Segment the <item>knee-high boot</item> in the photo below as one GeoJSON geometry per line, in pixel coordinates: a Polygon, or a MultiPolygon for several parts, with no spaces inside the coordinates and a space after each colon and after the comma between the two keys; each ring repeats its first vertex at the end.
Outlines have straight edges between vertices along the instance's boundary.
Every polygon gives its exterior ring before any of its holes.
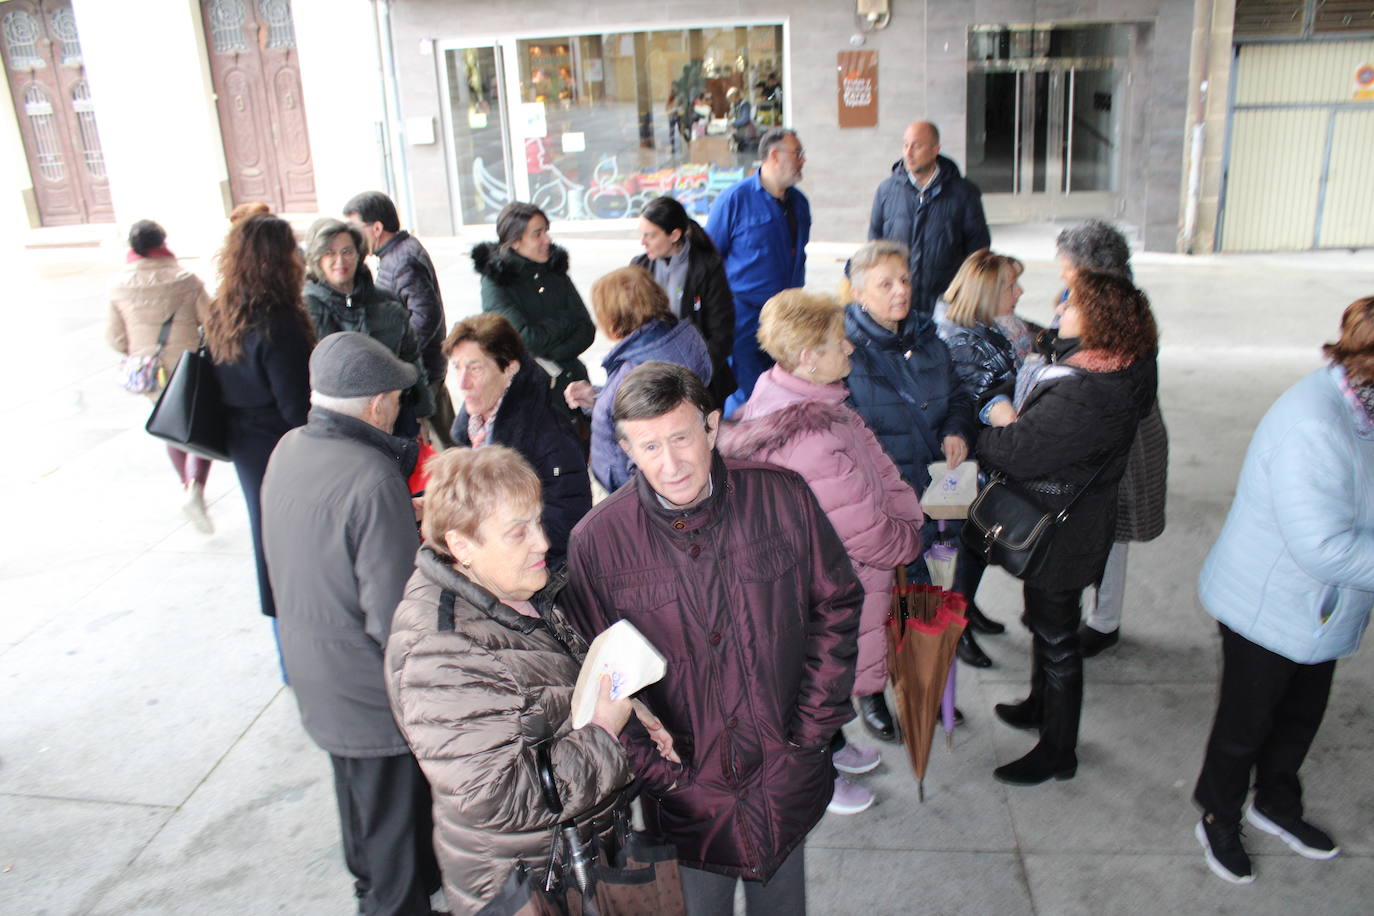
{"type": "Polygon", "coordinates": [[[1032,663],[1029,695],[1021,702],[996,704],[994,710],[999,719],[1012,727],[1039,730],[1043,721],[1043,706],[1045,679],[1044,669],[1045,645],[1041,637],[1032,634],[1032,663]]]}
{"type": "Polygon", "coordinates": [[[1082,661],[1077,634],[1074,630],[1055,632],[1055,638],[1045,640],[1043,669],[1044,677],[1044,691],[1042,703],[1042,744],[1048,745],[1058,759],[1063,760],[1074,757],[1077,742],[1083,695],[1082,661]]]}
{"type": "MultiPolygon", "coordinates": [[[[1001,781],[1017,785],[1035,785],[1051,778],[1069,779],[1077,772],[1076,747],[1083,695],[1082,660],[1077,638],[1079,592],[1056,592],[1027,588],[1027,607],[1035,642],[1036,659],[1043,679],[1040,696],[1041,740],[1026,756],[996,769],[994,776],[1001,781]]],[[[1032,700],[1036,688],[1032,683],[1032,700]]]]}

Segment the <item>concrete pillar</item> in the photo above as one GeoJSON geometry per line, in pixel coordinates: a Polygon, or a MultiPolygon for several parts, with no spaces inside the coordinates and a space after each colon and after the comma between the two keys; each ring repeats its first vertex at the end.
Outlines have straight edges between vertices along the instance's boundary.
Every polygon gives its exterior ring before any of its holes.
{"type": "Polygon", "coordinates": [[[295,0],[292,5],[319,213],[339,217],[346,201],[359,191],[387,189],[382,141],[383,109],[382,83],[375,24],[370,0],[295,0]]]}
{"type": "Polygon", "coordinates": [[[126,4],[94,0],[72,0],[91,89],[120,237],[135,220],[148,217],[164,224],[174,251],[183,256],[212,253],[224,237],[228,199],[226,171],[198,4],[195,0],[142,0],[135,11],[126,4]]]}

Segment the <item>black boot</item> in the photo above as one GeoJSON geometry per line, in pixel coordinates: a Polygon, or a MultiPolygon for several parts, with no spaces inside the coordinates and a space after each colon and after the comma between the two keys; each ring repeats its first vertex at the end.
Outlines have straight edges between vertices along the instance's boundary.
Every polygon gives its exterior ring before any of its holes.
{"type": "Polygon", "coordinates": [[[1119,628],[1107,633],[1103,633],[1085,624],[1079,628],[1078,633],[1082,656],[1087,659],[1095,656],[1104,650],[1115,646],[1119,640],[1119,628]]]}
{"type": "Polygon", "coordinates": [[[960,544],[959,556],[955,576],[955,590],[966,597],[967,603],[966,617],[970,629],[981,634],[996,635],[1005,632],[1005,626],[987,617],[976,604],[976,597],[986,565],[979,555],[960,544]]]}
{"type": "Polygon", "coordinates": [[[1005,625],[987,617],[975,603],[969,603],[965,615],[970,629],[981,634],[994,635],[1002,634],[1005,630],[1005,625]]]}
{"type": "Polygon", "coordinates": [[[1042,639],[1032,636],[1032,665],[1029,695],[1021,702],[996,704],[994,710],[999,719],[1010,726],[1023,729],[1038,730],[1043,722],[1044,660],[1045,648],[1042,639]]]}
{"type": "Polygon", "coordinates": [[[994,770],[994,778],[1006,784],[1022,786],[1038,785],[1052,778],[1059,780],[1071,779],[1076,774],[1077,760],[1074,750],[1064,752],[1053,748],[1043,739],[1029,753],[1019,759],[994,770]]]}
{"type": "Polygon", "coordinates": [[[992,666],[992,661],[976,643],[971,630],[965,629],[961,636],[957,645],[957,658],[965,663],[977,668],[988,668],[992,666]]]}
{"type": "Polygon", "coordinates": [[[1079,612],[1077,592],[1050,592],[1027,588],[1028,613],[1035,638],[1035,648],[1043,675],[1041,740],[1030,752],[1020,759],[996,769],[993,774],[999,781],[1014,785],[1035,785],[1052,778],[1063,780],[1074,777],[1077,768],[1076,748],[1083,694],[1082,663],[1077,634],[1079,612]]]}
{"type": "Polygon", "coordinates": [[[1000,703],[995,705],[994,710],[998,718],[1004,723],[1016,728],[1032,730],[1039,730],[1043,722],[1043,716],[1039,700],[1036,696],[1031,696],[1017,703],[1000,703]]]}
{"type": "Polygon", "coordinates": [[[858,696],[859,713],[864,725],[878,738],[885,741],[895,741],[897,736],[895,723],[889,711],[882,693],[867,695],[858,696]]]}

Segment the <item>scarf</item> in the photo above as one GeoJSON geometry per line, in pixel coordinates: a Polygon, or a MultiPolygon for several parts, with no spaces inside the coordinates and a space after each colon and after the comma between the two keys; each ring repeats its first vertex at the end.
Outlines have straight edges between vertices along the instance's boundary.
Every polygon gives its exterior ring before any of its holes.
{"type": "Polygon", "coordinates": [[[1369,420],[1374,423],[1374,383],[1367,383],[1353,386],[1354,393],[1369,420]]]}
{"type": "Polygon", "coordinates": [[[146,254],[141,255],[131,249],[127,252],[126,259],[126,263],[133,263],[146,258],[161,258],[174,259],[175,255],[164,245],[150,249],[146,254]]]}

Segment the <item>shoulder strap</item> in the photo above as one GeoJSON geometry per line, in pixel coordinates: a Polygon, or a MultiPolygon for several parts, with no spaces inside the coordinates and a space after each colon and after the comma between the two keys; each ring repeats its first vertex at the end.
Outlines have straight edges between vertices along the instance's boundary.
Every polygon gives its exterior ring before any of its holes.
{"type": "Polygon", "coordinates": [[[436,625],[437,630],[441,632],[452,632],[455,628],[455,608],[456,594],[452,591],[445,589],[441,594],[438,609],[438,617],[436,625]]]}
{"type": "Polygon", "coordinates": [[[156,355],[160,355],[165,346],[170,333],[170,329],[176,315],[175,309],[164,321],[161,325],[157,340],[158,346],[156,355]]]}
{"type": "Polygon", "coordinates": [[[1069,511],[1073,506],[1090,487],[1112,459],[1110,456],[1107,461],[1103,462],[1085,483],[1056,516],[1057,521],[1062,523],[1067,517],[1069,511]]]}

